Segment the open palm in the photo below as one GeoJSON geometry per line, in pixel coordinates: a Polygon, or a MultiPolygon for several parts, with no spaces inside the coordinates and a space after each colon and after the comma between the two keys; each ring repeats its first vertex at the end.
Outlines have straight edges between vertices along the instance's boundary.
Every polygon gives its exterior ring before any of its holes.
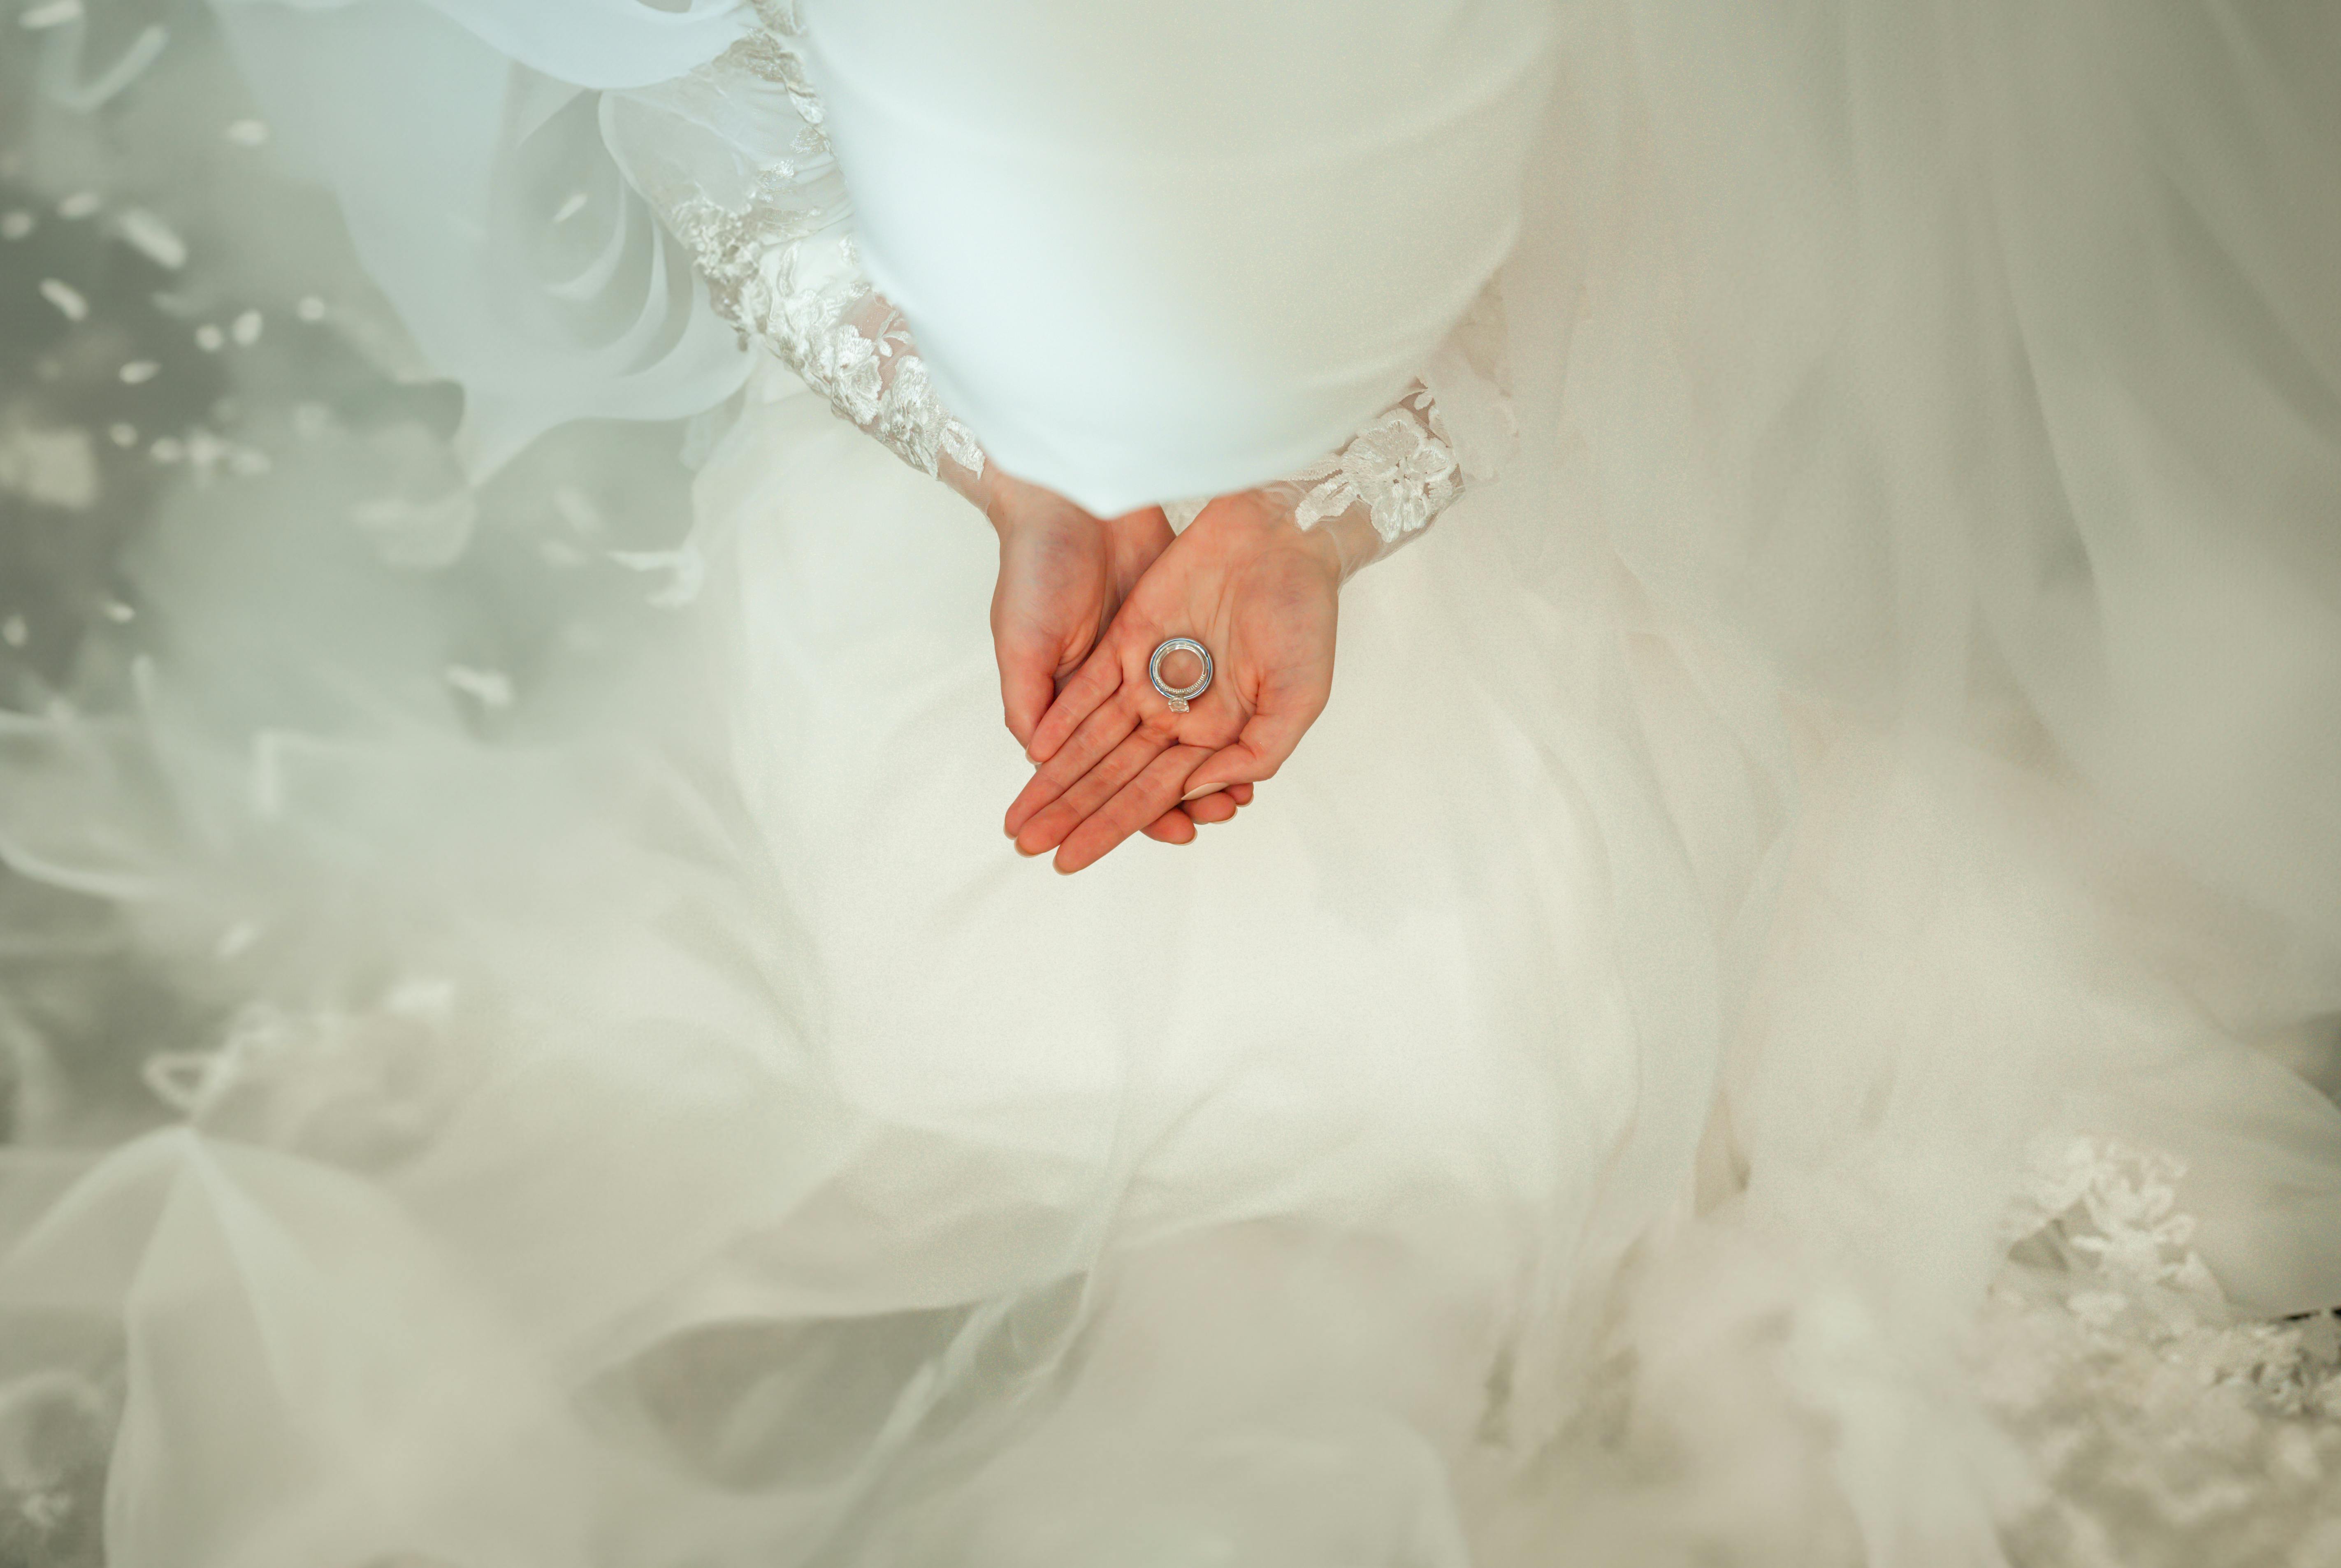
{"type": "MultiPolygon", "coordinates": [[[[993,471],[987,474],[981,502],[1001,540],[1001,564],[990,613],[1006,724],[1020,744],[1029,747],[1042,715],[1056,697],[1059,683],[1077,670],[1097,644],[1125,595],[1174,537],[1161,509],[1155,507],[1100,520],[1055,494],[993,471]]],[[[1151,819],[1141,831],[1166,843],[1191,841],[1196,821],[1219,821],[1233,814],[1237,801],[1202,801],[1193,814],[1175,806],[1151,819]]]]}
{"type": "Polygon", "coordinates": [[[1321,711],[1330,691],[1340,570],[1329,539],[1297,528],[1287,508],[1255,493],[1216,500],[1140,577],[1092,651],[1037,724],[1027,749],[1040,768],[1009,811],[1006,827],[1027,854],[1055,849],[1059,871],[1081,870],[1186,799],[1201,810],[1204,793],[1247,786],[1272,775],[1321,711]],[[1147,668],[1156,645],[1171,636],[1193,637],[1213,651],[1215,680],[1185,713],[1174,713],[1151,684],[1147,668]]]}

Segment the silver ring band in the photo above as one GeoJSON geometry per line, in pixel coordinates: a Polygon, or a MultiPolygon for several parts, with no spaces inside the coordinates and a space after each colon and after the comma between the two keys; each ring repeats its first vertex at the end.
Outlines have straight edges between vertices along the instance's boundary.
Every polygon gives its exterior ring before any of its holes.
{"type": "Polygon", "coordinates": [[[1190,703],[1206,691],[1213,679],[1213,667],[1210,654],[1199,641],[1181,636],[1166,639],[1153,651],[1149,666],[1150,678],[1156,690],[1168,701],[1172,712],[1188,712],[1190,703]],[[1166,683],[1161,674],[1161,666],[1166,655],[1181,651],[1193,653],[1200,662],[1200,674],[1192,684],[1182,687],[1172,687],[1166,683]]]}

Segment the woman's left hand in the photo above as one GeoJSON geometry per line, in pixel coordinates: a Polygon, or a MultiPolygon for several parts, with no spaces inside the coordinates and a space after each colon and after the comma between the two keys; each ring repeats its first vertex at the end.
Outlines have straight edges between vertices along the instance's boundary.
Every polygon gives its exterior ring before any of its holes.
{"type": "Polygon", "coordinates": [[[1331,687],[1341,561],[1328,533],[1300,530],[1285,503],[1253,491],[1216,500],[1157,558],[1131,590],[1098,644],[1041,718],[1027,750],[1040,769],[1009,810],[1005,825],[1025,854],[1056,850],[1055,868],[1067,874],[1087,866],[1181,802],[1226,789],[1239,800],[1278,770],[1325,705],[1331,687]],[[1174,713],[1151,683],[1148,664],[1160,643],[1176,635],[1194,638],[1213,653],[1214,680],[1186,713],[1174,713]]]}

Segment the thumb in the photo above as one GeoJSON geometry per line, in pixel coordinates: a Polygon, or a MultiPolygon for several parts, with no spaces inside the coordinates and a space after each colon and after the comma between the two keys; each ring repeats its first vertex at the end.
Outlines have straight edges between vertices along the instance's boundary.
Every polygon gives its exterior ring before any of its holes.
{"type": "Polygon", "coordinates": [[[1314,713],[1282,713],[1263,710],[1249,718],[1236,741],[1209,755],[1188,778],[1183,799],[1191,799],[1231,784],[1259,783],[1271,778],[1293,751],[1315,717],[1314,713]]]}
{"type": "Polygon", "coordinates": [[[1019,645],[1017,641],[1001,641],[995,645],[1006,725],[1020,745],[1029,747],[1041,719],[1056,696],[1054,655],[1037,647],[1019,645]]]}

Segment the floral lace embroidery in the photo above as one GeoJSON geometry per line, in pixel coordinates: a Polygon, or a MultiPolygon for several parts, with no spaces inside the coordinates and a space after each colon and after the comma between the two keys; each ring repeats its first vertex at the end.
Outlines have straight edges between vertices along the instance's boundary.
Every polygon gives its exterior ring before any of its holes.
{"type": "Polygon", "coordinates": [[[1295,521],[1307,529],[1363,504],[1386,546],[1422,529],[1460,493],[1459,466],[1430,393],[1420,390],[1369,424],[1338,453],[1294,474],[1293,483],[1312,486],[1298,504],[1295,521]]]}
{"type": "Polygon", "coordinates": [[[745,207],[729,208],[699,193],[683,199],[667,214],[670,227],[693,250],[716,311],[743,335],[766,344],[842,417],[869,432],[911,464],[936,476],[945,456],[980,475],[985,461],[972,433],[943,408],[901,315],[871,289],[849,238],[838,234],[847,215],[842,195],[822,195],[829,150],[820,105],[806,75],[793,11],[781,0],[759,0],[760,28],[717,62],[780,85],[806,126],[794,149],[806,162],[764,166],[745,207]]]}
{"type": "Polygon", "coordinates": [[[2218,1295],[2216,1282],[2191,1246],[2196,1221],[2178,1207],[2177,1185],[2186,1175],[2185,1164],[2167,1155],[2135,1150],[2113,1141],[2084,1136],[2074,1139],[2036,1158],[2030,1181],[2004,1229],[2012,1246],[2031,1240],[2043,1243],[2089,1271],[2126,1286],[2167,1288],[2207,1299],[2218,1295]]]}
{"type": "Polygon", "coordinates": [[[802,25],[794,12],[793,0],[758,0],[755,7],[760,25],[727,50],[724,60],[782,89],[805,127],[800,137],[800,149],[811,155],[830,152],[823,106],[812,86],[800,45],[802,25]]]}
{"type": "Polygon", "coordinates": [[[2031,1453],[2047,1486],[2036,1509],[2011,1525],[2012,1556],[2025,1562],[2187,1566],[2341,1560],[2341,1320],[2327,1313],[2280,1323],[2239,1321],[2192,1242],[2195,1222],[2178,1205],[2179,1161],[2098,1138],[2078,1138],[2042,1160],[2010,1231],[2017,1243],[1980,1317],[1977,1366],[1985,1403],[2031,1453]]]}
{"type": "MultiPolygon", "coordinates": [[[[912,465],[935,475],[945,454],[979,474],[985,460],[972,433],[943,408],[899,314],[869,290],[856,265],[824,284],[808,277],[808,216],[796,209],[760,203],[743,213],[731,213],[698,197],[670,219],[696,253],[717,311],[746,335],[764,342],[847,420],[868,431],[912,465]]],[[[850,243],[836,242],[850,263],[850,243]]]]}

